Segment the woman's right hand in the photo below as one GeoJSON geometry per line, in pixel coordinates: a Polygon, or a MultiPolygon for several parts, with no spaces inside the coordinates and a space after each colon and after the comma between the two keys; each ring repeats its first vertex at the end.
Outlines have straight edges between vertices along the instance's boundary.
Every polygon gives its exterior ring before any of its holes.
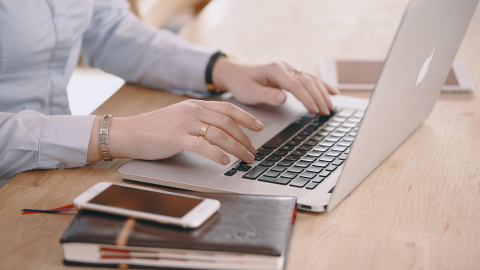
{"type": "MultiPolygon", "coordinates": [[[[163,159],[185,151],[195,152],[225,166],[230,162],[229,158],[223,151],[227,152],[248,163],[252,162],[256,151],[247,135],[242,130],[239,125],[254,131],[259,131],[263,129],[263,125],[255,117],[241,109],[227,102],[192,100],[187,100],[158,110],[130,117],[115,117],[111,120],[108,140],[110,153],[113,158],[125,158],[151,160],[163,159]],[[204,138],[198,136],[204,123],[210,125],[205,134],[204,138]]],[[[94,162],[102,159],[99,147],[99,141],[100,117],[97,117],[91,135],[87,158],[87,162],[94,162]]]]}

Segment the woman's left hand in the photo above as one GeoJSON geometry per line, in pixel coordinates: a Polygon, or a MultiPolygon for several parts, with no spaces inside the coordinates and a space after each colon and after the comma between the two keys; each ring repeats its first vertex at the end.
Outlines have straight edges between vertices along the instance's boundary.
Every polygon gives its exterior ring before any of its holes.
{"type": "Polygon", "coordinates": [[[245,104],[253,105],[263,103],[276,106],[283,104],[286,100],[287,95],[283,90],[289,91],[299,100],[303,103],[309,112],[325,115],[329,115],[334,109],[330,99],[330,95],[339,94],[338,90],[332,87],[314,75],[295,69],[285,62],[262,65],[245,65],[236,63],[224,57],[218,59],[213,68],[212,74],[212,78],[214,85],[231,92],[236,99],[245,104]]]}

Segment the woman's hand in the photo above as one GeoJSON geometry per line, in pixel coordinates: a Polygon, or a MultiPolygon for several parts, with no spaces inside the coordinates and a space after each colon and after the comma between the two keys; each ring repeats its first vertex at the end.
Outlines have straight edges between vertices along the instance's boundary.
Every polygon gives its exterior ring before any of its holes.
{"type": "MultiPolygon", "coordinates": [[[[239,125],[254,131],[259,131],[264,127],[257,119],[250,114],[229,103],[213,101],[188,100],[151,112],[129,117],[114,117],[110,124],[109,138],[108,138],[110,153],[113,158],[126,158],[152,160],[167,158],[183,151],[190,151],[195,152],[225,166],[230,162],[229,158],[221,149],[248,163],[253,162],[256,151],[247,135],[242,130],[239,125]],[[204,124],[210,125],[203,138],[198,135],[204,124]]],[[[97,117],[90,140],[87,158],[87,162],[102,160],[99,149],[99,136],[98,132],[100,126],[99,117],[97,117]]]]}
{"type": "Polygon", "coordinates": [[[315,76],[308,73],[299,71],[293,68],[288,63],[275,63],[264,65],[255,65],[249,66],[236,63],[224,57],[218,59],[213,68],[212,73],[212,78],[214,85],[232,92],[235,98],[243,103],[252,105],[262,103],[276,106],[284,103],[286,99],[286,94],[281,90],[284,89],[290,92],[305,105],[308,110],[313,113],[319,113],[325,115],[329,115],[334,109],[329,96],[331,94],[337,94],[340,92],[315,76]]]}

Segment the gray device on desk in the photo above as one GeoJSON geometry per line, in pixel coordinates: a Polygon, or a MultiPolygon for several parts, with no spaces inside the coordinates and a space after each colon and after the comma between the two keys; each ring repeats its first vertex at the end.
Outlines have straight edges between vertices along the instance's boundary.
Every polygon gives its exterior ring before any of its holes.
{"type": "Polygon", "coordinates": [[[290,95],[285,105],[278,108],[264,106],[250,107],[234,103],[259,118],[266,127],[261,133],[246,132],[252,139],[253,146],[259,149],[258,160],[248,165],[240,163],[233,156],[230,165],[222,166],[193,153],[185,152],[168,159],[157,161],[130,161],[119,169],[120,176],[127,179],[166,186],[199,191],[241,193],[245,194],[286,195],[296,196],[299,209],[318,212],[333,209],[423,123],[433,108],[479,0],[413,0],[407,8],[370,100],[339,96],[332,99],[339,111],[329,119],[307,114],[300,103],[290,95]],[[307,127],[296,131],[302,124],[307,127]]]}

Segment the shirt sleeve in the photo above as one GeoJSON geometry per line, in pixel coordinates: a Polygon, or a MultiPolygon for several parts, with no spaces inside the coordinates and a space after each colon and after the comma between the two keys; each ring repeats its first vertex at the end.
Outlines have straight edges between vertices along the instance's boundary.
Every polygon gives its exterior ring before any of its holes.
{"type": "Polygon", "coordinates": [[[70,168],[85,166],[86,162],[88,145],[95,116],[47,116],[35,111],[25,110],[17,113],[8,113],[0,112],[0,179],[10,179],[20,172],[28,170],[37,169],[70,168]]]}
{"type": "Polygon", "coordinates": [[[156,29],[141,22],[130,10],[127,1],[111,0],[95,0],[93,16],[89,27],[83,36],[83,59],[88,65],[99,68],[123,78],[127,81],[153,87],[162,88],[172,91],[178,94],[185,94],[195,97],[204,97],[208,95],[205,86],[205,70],[210,57],[216,50],[192,44],[169,31],[156,29]]]}

